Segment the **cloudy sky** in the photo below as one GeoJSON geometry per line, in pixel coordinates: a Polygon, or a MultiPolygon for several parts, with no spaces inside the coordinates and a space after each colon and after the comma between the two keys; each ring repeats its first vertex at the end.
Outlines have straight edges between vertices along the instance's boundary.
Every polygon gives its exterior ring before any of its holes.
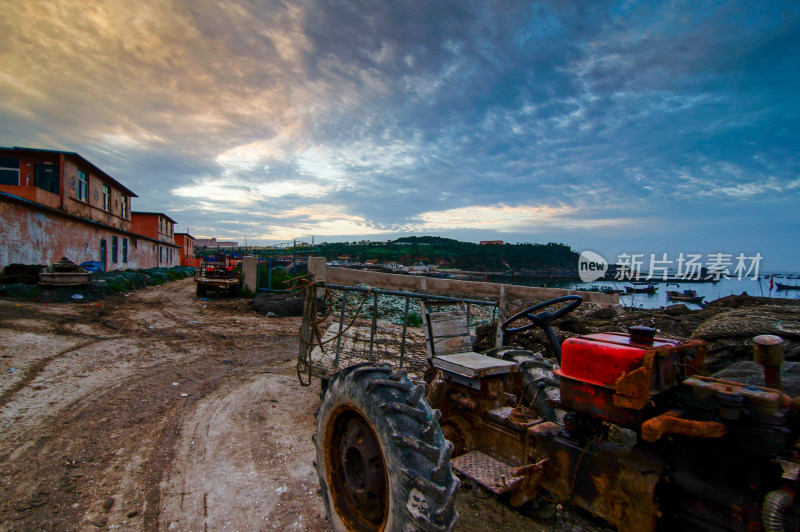
{"type": "Polygon", "coordinates": [[[664,2],[401,1],[264,0],[242,1],[146,0],[91,1],[5,0],[0,27],[0,145],[76,151],[137,193],[133,210],[165,212],[195,236],[214,236],[258,243],[292,240],[381,240],[406,235],[441,235],[467,240],[500,239],[512,242],[562,242],[613,258],[619,252],[763,254],[766,269],[800,269],[800,5],[796,1],[664,2]]]}

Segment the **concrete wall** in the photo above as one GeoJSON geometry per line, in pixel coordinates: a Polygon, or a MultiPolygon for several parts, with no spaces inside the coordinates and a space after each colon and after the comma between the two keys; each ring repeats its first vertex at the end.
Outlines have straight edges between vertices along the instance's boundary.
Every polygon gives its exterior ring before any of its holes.
{"type": "MultiPolygon", "coordinates": [[[[60,214],[0,197],[0,223],[2,227],[0,234],[0,268],[12,263],[35,264],[52,264],[65,256],[76,263],[101,260],[101,240],[106,240],[106,270],[120,269],[151,268],[157,266],[157,243],[130,233],[119,231],[94,223],[82,221],[65,214],[60,214]],[[117,237],[117,263],[112,258],[113,237],[117,237]],[[127,262],[123,261],[123,243],[127,240],[127,262]]],[[[176,247],[174,264],[179,262],[179,254],[176,247]]]]}
{"type": "Polygon", "coordinates": [[[254,293],[257,291],[258,271],[258,256],[243,256],[242,273],[242,281],[243,287],[254,293]]]}
{"type": "Polygon", "coordinates": [[[308,264],[309,272],[314,275],[314,279],[324,281],[328,283],[348,286],[360,283],[376,288],[388,290],[401,290],[447,296],[498,301],[501,306],[501,313],[507,316],[510,310],[520,310],[535,303],[573,294],[580,295],[584,300],[584,305],[615,305],[619,303],[619,296],[599,293],[578,292],[564,289],[531,287],[493,283],[488,283],[424,277],[424,276],[379,273],[342,268],[326,267],[326,259],[322,257],[311,257],[308,264]]]}

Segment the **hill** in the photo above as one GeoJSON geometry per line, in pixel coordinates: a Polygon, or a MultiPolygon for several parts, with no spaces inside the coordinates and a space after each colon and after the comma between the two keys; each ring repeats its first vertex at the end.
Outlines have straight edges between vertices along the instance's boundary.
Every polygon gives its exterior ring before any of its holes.
{"type": "Polygon", "coordinates": [[[576,269],[578,254],[567,245],[554,243],[542,244],[525,243],[479,244],[432,236],[419,237],[406,237],[388,242],[334,243],[324,243],[319,246],[322,255],[331,260],[347,260],[365,263],[369,262],[378,264],[397,263],[408,266],[420,263],[470,270],[515,271],[553,269],[576,269]]]}

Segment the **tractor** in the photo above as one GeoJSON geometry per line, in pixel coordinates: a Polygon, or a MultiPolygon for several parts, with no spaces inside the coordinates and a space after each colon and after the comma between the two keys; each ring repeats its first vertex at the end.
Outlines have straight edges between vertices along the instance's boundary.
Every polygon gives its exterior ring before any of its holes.
{"type": "MultiPolygon", "coordinates": [[[[572,294],[534,305],[500,322],[501,337],[535,328],[543,330],[550,347],[546,354],[510,347],[495,347],[482,354],[463,349],[428,351],[422,378],[410,376],[405,322],[399,360],[388,361],[372,346],[378,337],[376,313],[363,319],[363,338],[369,338],[368,360],[346,357],[341,337],[360,325],[342,318],[323,333],[317,305],[319,290],[333,288],[318,282],[307,290],[298,373],[321,377],[322,389],[314,439],[320,488],[333,528],[338,531],[450,531],[459,519],[454,500],[462,479],[498,496],[515,508],[540,515],[552,514],[556,505],[578,507],[623,532],[663,530],[799,530],[800,521],[794,495],[800,473],[797,404],[777,389],[744,384],[703,376],[706,345],[698,340],[680,341],[657,337],[653,329],[635,326],[627,333],[602,333],[557,340],[551,324],[579,307],[583,298],[572,294]],[[335,358],[335,364],[325,364],[324,357],[335,358]]],[[[437,327],[436,312],[425,318],[425,342],[442,347],[464,336],[458,311],[446,313],[446,327],[437,327]]],[[[762,338],[764,370],[773,377],[781,361],[777,337],[762,338]]],[[[404,292],[406,315],[409,300],[458,306],[459,299],[404,292]]],[[[339,286],[345,303],[354,288],[339,286]]],[[[375,310],[380,290],[359,288],[375,295],[375,310]]]]}

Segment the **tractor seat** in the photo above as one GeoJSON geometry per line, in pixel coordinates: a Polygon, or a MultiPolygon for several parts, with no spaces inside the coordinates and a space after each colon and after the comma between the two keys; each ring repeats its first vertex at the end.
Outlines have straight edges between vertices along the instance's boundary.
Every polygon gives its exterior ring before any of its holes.
{"type": "Polygon", "coordinates": [[[478,379],[492,375],[499,375],[507,373],[517,366],[516,362],[497,359],[473,352],[462,352],[451,354],[434,356],[431,361],[433,366],[446,372],[450,372],[471,379],[478,379]]]}

